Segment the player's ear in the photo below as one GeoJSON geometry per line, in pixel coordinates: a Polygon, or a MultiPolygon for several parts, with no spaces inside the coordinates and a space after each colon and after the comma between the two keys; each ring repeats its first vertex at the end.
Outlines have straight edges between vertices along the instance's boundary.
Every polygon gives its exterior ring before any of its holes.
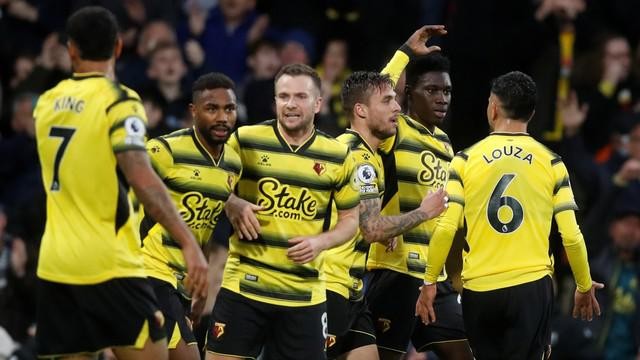
{"type": "Polygon", "coordinates": [[[123,42],[121,37],[119,35],[116,39],[116,41],[114,49],[114,54],[116,59],[118,59],[120,56],[122,52],[123,42]]]}
{"type": "Polygon", "coordinates": [[[360,118],[366,118],[368,110],[365,105],[360,103],[356,103],[353,110],[355,117],[360,118]]]}

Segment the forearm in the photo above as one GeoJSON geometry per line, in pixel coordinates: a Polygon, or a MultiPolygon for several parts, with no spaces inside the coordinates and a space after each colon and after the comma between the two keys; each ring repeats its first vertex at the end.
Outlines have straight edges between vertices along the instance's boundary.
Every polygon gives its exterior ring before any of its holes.
{"type": "Polygon", "coordinates": [[[592,283],[588,261],[588,257],[586,247],[583,236],[577,224],[574,211],[566,210],[554,215],[562,238],[562,242],[571,268],[579,291],[586,292],[591,289],[592,283]]]}
{"type": "Polygon", "coordinates": [[[338,220],[335,226],[332,230],[323,233],[319,236],[323,245],[324,250],[340,245],[353,238],[357,232],[358,226],[358,207],[348,210],[339,212],[338,220]]]}
{"type": "Polygon", "coordinates": [[[360,218],[360,227],[365,241],[369,243],[386,241],[391,238],[400,235],[420,224],[428,219],[428,215],[418,208],[404,214],[395,216],[382,216],[379,214],[363,214],[360,218]]]}
{"type": "Polygon", "coordinates": [[[394,86],[396,85],[402,73],[410,60],[410,50],[404,46],[397,51],[381,72],[383,74],[388,74],[393,82],[394,86]]]}

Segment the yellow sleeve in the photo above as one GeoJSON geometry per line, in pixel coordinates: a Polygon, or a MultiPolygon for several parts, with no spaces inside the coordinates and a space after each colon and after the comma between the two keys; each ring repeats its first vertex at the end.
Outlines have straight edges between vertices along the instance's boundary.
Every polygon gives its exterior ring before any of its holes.
{"type": "Polygon", "coordinates": [[[340,176],[338,179],[338,184],[335,195],[335,203],[338,210],[347,210],[359,205],[360,201],[360,188],[355,180],[357,176],[356,165],[356,159],[353,153],[350,151],[346,154],[346,158],[342,167],[340,176]]]}
{"type": "Polygon", "coordinates": [[[451,163],[449,173],[449,178],[447,182],[446,189],[449,199],[449,208],[439,217],[437,225],[429,244],[429,249],[424,281],[435,283],[441,273],[452,245],[453,239],[458,228],[462,221],[464,205],[464,189],[462,179],[465,161],[463,157],[456,156],[451,163]]]}
{"type": "Polygon", "coordinates": [[[406,53],[400,50],[397,50],[394,55],[381,72],[383,74],[388,74],[390,77],[394,85],[395,86],[402,73],[409,62],[410,58],[406,53]]]}
{"type": "Polygon", "coordinates": [[[240,146],[238,136],[238,130],[236,130],[229,138],[227,141],[226,145],[227,145],[233,149],[239,156],[240,154],[240,146]]]}
{"type": "Polygon", "coordinates": [[[146,147],[152,166],[159,177],[163,180],[166,178],[168,170],[173,166],[173,157],[171,149],[168,143],[164,139],[160,138],[154,138],[147,143],[146,147]]]}
{"type": "Polygon", "coordinates": [[[591,289],[592,283],[588,261],[588,257],[585,242],[576,220],[574,211],[564,211],[554,215],[562,238],[562,242],[579,291],[584,293],[591,289]]]}
{"type": "Polygon", "coordinates": [[[144,108],[137,94],[133,93],[119,99],[112,104],[108,106],[106,111],[110,126],[109,134],[113,150],[115,152],[130,150],[145,150],[146,124],[147,120],[144,108]]]}

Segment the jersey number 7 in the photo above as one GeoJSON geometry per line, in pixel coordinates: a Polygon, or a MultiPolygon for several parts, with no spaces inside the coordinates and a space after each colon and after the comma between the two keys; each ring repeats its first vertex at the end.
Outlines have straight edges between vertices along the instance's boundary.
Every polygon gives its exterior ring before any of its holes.
{"type": "Polygon", "coordinates": [[[59,172],[59,167],[65,151],[72,137],[76,130],[75,128],[53,126],[50,130],[49,137],[58,137],[63,139],[59,146],[55,156],[53,172],[53,177],[50,189],[52,191],[60,191],[59,172]]]}

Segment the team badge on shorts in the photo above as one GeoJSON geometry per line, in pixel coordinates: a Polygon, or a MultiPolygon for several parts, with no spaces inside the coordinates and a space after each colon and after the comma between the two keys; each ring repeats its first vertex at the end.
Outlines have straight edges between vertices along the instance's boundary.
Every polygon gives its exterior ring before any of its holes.
{"type": "Polygon", "coordinates": [[[226,324],[218,322],[215,322],[214,325],[213,333],[216,339],[219,339],[224,333],[224,329],[226,325],[226,324]]]}
{"type": "Polygon", "coordinates": [[[387,332],[391,327],[391,320],[383,318],[378,318],[377,323],[378,321],[378,329],[383,333],[387,332]]]}

